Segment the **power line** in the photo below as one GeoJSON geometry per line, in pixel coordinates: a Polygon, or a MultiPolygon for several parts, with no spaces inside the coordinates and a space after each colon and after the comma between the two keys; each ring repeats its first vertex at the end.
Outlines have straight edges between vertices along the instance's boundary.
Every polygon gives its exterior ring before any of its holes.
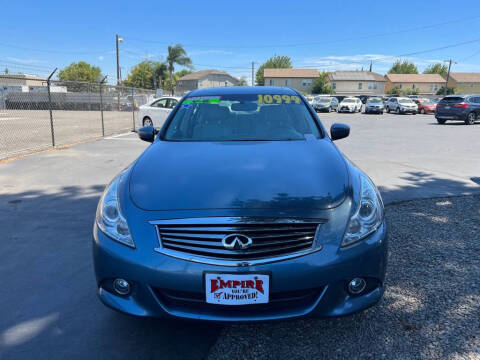
{"type": "MultiPolygon", "coordinates": [[[[183,45],[196,48],[207,47],[217,47],[234,49],[259,48],[276,48],[297,47],[328,44],[331,43],[347,42],[352,41],[369,39],[377,37],[381,37],[423,30],[431,28],[440,27],[451,24],[480,18],[480,16],[472,16],[433,24],[420,26],[391,32],[379,33],[356,37],[339,39],[324,41],[319,41],[290,44],[277,44],[240,46],[224,45],[218,45],[218,42],[214,44],[185,44],[183,45]]],[[[148,40],[132,37],[123,37],[130,41],[156,44],[169,45],[172,43],[170,42],[152,40],[148,40]]]]}
{"type": "Polygon", "coordinates": [[[82,55],[85,55],[100,54],[109,52],[111,50],[107,50],[103,51],[101,50],[94,52],[91,51],[85,52],[70,51],[54,50],[38,49],[8,44],[2,43],[0,43],[0,46],[13,48],[17,49],[30,51],[47,53],[60,54],[82,55]]]}
{"type": "MultiPolygon", "coordinates": [[[[452,44],[451,44],[440,47],[424,50],[413,52],[396,55],[377,57],[372,58],[360,61],[351,61],[348,63],[359,64],[364,64],[371,61],[376,62],[383,60],[393,59],[398,58],[423,54],[442,50],[460,46],[477,42],[480,42],[480,38],[471,40],[452,44]]],[[[309,68],[328,67],[337,66],[334,64],[329,65],[314,65],[304,66],[302,67],[309,68]]]]}

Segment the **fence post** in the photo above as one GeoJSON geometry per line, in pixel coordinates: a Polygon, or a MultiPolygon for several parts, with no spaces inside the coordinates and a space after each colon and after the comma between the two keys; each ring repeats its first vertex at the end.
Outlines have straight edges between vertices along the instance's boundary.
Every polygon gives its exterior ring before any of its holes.
{"type": "Polygon", "coordinates": [[[47,79],[47,85],[48,99],[48,103],[50,119],[51,135],[52,143],[52,147],[55,147],[55,137],[54,133],[53,116],[52,108],[51,95],[50,86],[51,78],[54,74],[56,72],[57,68],[55,68],[52,72],[47,79]]]}
{"type": "Polygon", "coordinates": [[[135,132],[135,101],[134,94],[134,90],[132,87],[131,91],[132,95],[132,118],[133,130],[131,131],[135,132]]]}
{"type": "Polygon", "coordinates": [[[105,76],[102,80],[99,85],[100,104],[101,117],[102,135],[103,138],[105,135],[104,129],[104,125],[103,106],[103,100],[102,91],[103,85],[106,80],[107,76],[105,76]]]}

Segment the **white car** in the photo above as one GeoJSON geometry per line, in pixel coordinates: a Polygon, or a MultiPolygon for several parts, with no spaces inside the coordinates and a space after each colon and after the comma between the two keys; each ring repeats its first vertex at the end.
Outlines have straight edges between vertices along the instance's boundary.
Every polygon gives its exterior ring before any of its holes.
{"type": "Polygon", "coordinates": [[[180,99],[179,97],[161,97],[139,107],[139,114],[138,119],[140,123],[140,126],[148,126],[161,127],[173,108],[175,107],[180,99]]]}
{"type": "Polygon", "coordinates": [[[361,112],[362,108],[362,102],[359,98],[353,97],[347,97],[342,100],[338,106],[337,112],[349,112],[353,113],[359,111],[357,112],[361,112]]]}

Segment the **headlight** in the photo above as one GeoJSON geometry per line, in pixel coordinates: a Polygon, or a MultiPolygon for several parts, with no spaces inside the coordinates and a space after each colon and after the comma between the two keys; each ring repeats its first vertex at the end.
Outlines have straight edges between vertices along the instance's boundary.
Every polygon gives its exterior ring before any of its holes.
{"type": "Polygon", "coordinates": [[[372,182],[365,174],[360,174],[360,180],[361,184],[359,204],[355,212],[350,219],[341,246],[343,247],[348,246],[363,239],[377,230],[383,221],[384,213],[382,200],[380,195],[374,184],[372,182]]]}
{"type": "Polygon", "coordinates": [[[96,215],[96,222],[100,230],[112,239],[130,247],[135,248],[135,244],[131,236],[127,222],[123,215],[122,215],[118,198],[118,185],[123,173],[122,173],[113,180],[106,188],[99,202],[96,215]]]}

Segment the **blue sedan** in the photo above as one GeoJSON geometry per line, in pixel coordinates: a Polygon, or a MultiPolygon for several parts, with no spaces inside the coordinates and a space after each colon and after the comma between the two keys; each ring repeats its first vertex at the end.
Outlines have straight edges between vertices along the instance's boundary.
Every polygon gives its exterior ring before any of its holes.
{"type": "Polygon", "coordinates": [[[269,87],[224,87],[195,90],[180,100],[159,132],[149,126],[139,129],[139,138],[152,143],[137,160],[113,179],[99,201],[93,233],[93,254],[99,297],[104,304],[119,311],[137,316],[170,317],[217,321],[263,321],[303,316],[332,317],[351,314],[375,305],[382,298],[387,260],[387,232],[381,196],[370,178],[342,155],[333,141],[349,136],[349,126],[335,123],[328,133],[305,98],[294,89],[269,87]]]}

